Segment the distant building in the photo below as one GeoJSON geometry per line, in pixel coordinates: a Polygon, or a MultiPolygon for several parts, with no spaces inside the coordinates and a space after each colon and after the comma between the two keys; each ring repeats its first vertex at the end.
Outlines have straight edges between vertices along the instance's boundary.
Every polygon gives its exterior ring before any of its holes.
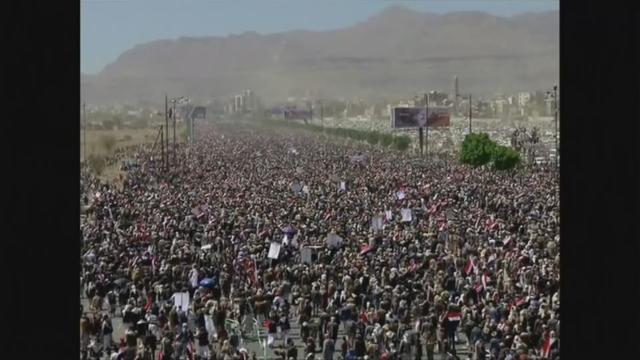
{"type": "Polygon", "coordinates": [[[457,75],[455,76],[454,77],[454,85],[452,97],[454,110],[456,113],[458,110],[458,99],[460,95],[459,92],[459,86],[458,79],[457,75]]]}
{"type": "Polygon", "coordinates": [[[523,107],[524,107],[528,106],[531,100],[531,93],[527,92],[522,92],[518,94],[518,106],[523,107]]]}
{"type": "Polygon", "coordinates": [[[493,101],[492,105],[494,114],[498,116],[501,116],[507,113],[508,101],[504,99],[497,99],[493,101]]]}
{"type": "Polygon", "coordinates": [[[545,99],[545,114],[546,116],[550,116],[554,114],[554,99],[550,97],[549,97],[545,99]]]}

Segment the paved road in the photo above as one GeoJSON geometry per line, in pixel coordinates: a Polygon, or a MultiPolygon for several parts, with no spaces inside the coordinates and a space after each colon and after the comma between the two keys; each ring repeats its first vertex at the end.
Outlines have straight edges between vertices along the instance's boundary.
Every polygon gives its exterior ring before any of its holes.
{"type": "MultiPolygon", "coordinates": [[[[251,337],[240,346],[246,348],[250,354],[255,352],[260,360],[264,360],[264,350],[256,338],[256,334],[255,327],[252,326],[252,333],[247,336],[251,337]]],[[[296,319],[291,321],[291,329],[288,336],[293,339],[298,349],[298,359],[304,359],[304,345],[300,337],[300,329],[296,319]]],[[[114,341],[117,343],[120,338],[124,338],[124,334],[127,328],[122,322],[122,318],[117,311],[116,317],[111,321],[114,329],[113,336],[114,341]]],[[[457,353],[460,359],[465,359],[469,358],[469,352],[466,345],[464,333],[458,333],[459,338],[456,347],[457,353]]],[[[343,341],[341,340],[344,335],[344,328],[340,326],[334,359],[337,359],[343,341]]],[[[277,360],[282,359],[274,353],[274,349],[267,348],[267,360],[277,360]]],[[[89,304],[87,298],[81,298],[82,305],[85,310],[89,309],[89,304]]],[[[260,329],[262,343],[266,342],[266,334],[265,329],[260,329]]],[[[446,357],[440,354],[435,354],[435,360],[444,360],[446,357]]],[[[275,345],[279,345],[283,343],[282,338],[276,338],[275,345]]],[[[316,350],[321,351],[321,344],[316,343],[316,350]]],[[[426,359],[426,351],[423,347],[423,359],[426,359]]],[[[316,353],[316,359],[321,358],[321,353],[316,353]]],[[[405,360],[413,359],[413,357],[407,356],[405,360]]]]}

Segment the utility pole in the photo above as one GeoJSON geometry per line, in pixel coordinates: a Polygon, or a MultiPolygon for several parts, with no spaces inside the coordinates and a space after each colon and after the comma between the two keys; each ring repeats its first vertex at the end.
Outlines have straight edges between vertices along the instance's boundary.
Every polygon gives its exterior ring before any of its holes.
{"type": "Polygon", "coordinates": [[[160,133],[161,151],[161,156],[162,160],[161,165],[163,168],[167,168],[165,166],[165,151],[164,132],[163,127],[164,126],[160,125],[160,133]]]}
{"type": "Polygon", "coordinates": [[[472,96],[473,95],[469,94],[469,134],[473,133],[472,132],[472,96]]]}
{"type": "Polygon", "coordinates": [[[426,93],[425,96],[425,147],[425,154],[428,160],[429,157],[428,148],[428,132],[429,106],[429,102],[430,98],[429,93],[426,93]]]}
{"type": "Polygon", "coordinates": [[[87,147],[86,140],[86,130],[87,126],[86,109],[86,103],[83,102],[82,106],[83,114],[83,154],[82,158],[84,163],[86,164],[86,155],[87,157],[86,150],[86,145],[87,147]]]}
{"type": "Polygon", "coordinates": [[[554,115],[555,129],[554,136],[556,152],[555,161],[556,168],[558,168],[559,160],[558,162],[559,152],[558,131],[558,108],[557,89],[557,85],[553,85],[554,107],[554,115]]]}
{"type": "Polygon", "coordinates": [[[168,157],[169,141],[169,133],[168,112],[168,97],[166,93],[165,94],[165,125],[166,137],[165,135],[166,147],[167,151],[165,155],[166,155],[165,164],[166,169],[168,170],[168,163],[169,155],[168,157]]]}
{"type": "Polygon", "coordinates": [[[173,159],[174,165],[177,164],[177,152],[176,131],[176,101],[174,98],[173,103],[172,117],[173,119],[173,159]]]}

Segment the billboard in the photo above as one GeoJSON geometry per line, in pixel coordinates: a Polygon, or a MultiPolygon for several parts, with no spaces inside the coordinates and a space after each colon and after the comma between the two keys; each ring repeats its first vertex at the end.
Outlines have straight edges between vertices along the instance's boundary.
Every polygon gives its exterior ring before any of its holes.
{"type": "Polygon", "coordinates": [[[284,111],[284,118],[287,120],[304,120],[311,119],[311,111],[309,110],[292,109],[288,109],[284,111]]]}
{"type": "Polygon", "coordinates": [[[194,108],[191,114],[191,118],[194,119],[205,119],[207,110],[206,107],[200,106],[198,106],[194,108]]]}
{"type": "MultiPolygon", "coordinates": [[[[423,107],[401,107],[397,108],[393,108],[391,114],[392,128],[401,129],[424,127],[425,125],[425,115],[426,109],[423,107]]],[[[450,117],[448,108],[444,107],[431,107],[427,110],[429,111],[428,122],[428,127],[446,127],[450,125],[450,117]]]]}

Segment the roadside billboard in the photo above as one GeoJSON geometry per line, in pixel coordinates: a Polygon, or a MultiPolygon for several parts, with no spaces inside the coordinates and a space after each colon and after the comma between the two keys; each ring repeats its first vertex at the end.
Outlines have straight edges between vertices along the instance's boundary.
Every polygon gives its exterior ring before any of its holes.
{"type": "MultiPolygon", "coordinates": [[[[424,127],[426,122],[425,117],[426,109],[423,107],[398,107],[391,110],[391,118],[392,128],[399,129],[406,129],[424,127]]],[[[428,122],[428,127],[448,127],[450,124],[450,117],[448,108],[444,107],[431,107],[427,110],[429,111],[428,122]]]]}
{"type": "Polygon", "coordinates": [[[307,110],[295,109],[287,109],[284,113],[284,118],[287,120],[306,120],[311,119],[311,111],[307,110]]]}
{"type": "Polygon", "coordinates": [[[202,106],[195,106],[191,114],[191,118],[194,119],[205,119],[206,117],[207,108],[202,106]]]}

